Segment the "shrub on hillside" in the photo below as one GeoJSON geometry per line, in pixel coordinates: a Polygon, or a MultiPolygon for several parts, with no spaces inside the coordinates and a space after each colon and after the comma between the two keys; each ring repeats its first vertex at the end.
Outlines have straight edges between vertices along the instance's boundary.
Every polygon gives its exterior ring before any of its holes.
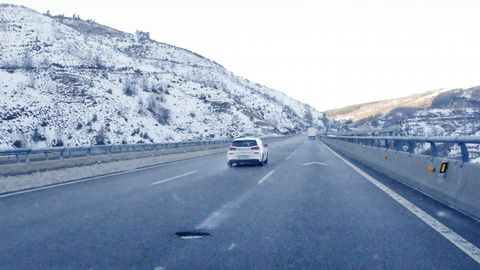
{"type": "Polygon", "coordinates": [[[105,145],[106,143],[106,132],[103,125],[97,133],[95,137],[94,136],[95,145],[105,145]]]}
{"type": "Polygon", "coordinates": [[[20,64],[21,66],[19,67],[26,69],[32,69],[34,68],[34,64],[31,55],[29,53],[25,53],[25,54],[22,58],[20,64]]]}
{"type": "Polygon", "coordinates": [[[128,96],[132,96],[136,94],[135,83],[131,80],[126,80],[124,84],[123,85],[123,90],[124,94],[128,96]]]}
{"type": "Polygon", "coordinates": [[[17,140],[13,143],[13,146],[16,148],[23,148],[24,146],[25,145],[21,142],[23,141],[17,140]]]}
{"type": "Polygon", "coordinates": [[[169,123],[170,117],[170,111],[162,106],[153,96],[150,96],[147,100],[147,110],[150,111],[155,118],[160,124],[164,125],[169,123]]]}
{"type": "Polygon", "coordinates": [[[46,140],[46,137],[42,134],[39,132],[38,128],[36,128],[35,127],[34,132],[32,136],[32,140],[35,142],[44,141],[46,140]]]}
{"type": "Polygon", "coordinates": [[[60,139],[55,140],[53,142],[53,146],[56,147],[62,147],[64,146],[64,142],[60,139]]]}
{"type": "Polygon", "coordinates": [[[93,58],[94,66],[99,69],[105,68],[105,66],[104,62],[99,55],[95,55],[93,58]]]}
{"type": "Polygon", "coordinates": [[[304,117],[305,121],[310,125],[314,124],[313,123],[313,118],[312,113],[310,109],[307,109],[307,110],[304,117]]]}
{"type": "Polygon", "coordinates": [[[135,38],[137,42],[142,42],[150,39],[149,32],[139,31],[141,30],[136,30],[135,34],[135,38]]]}

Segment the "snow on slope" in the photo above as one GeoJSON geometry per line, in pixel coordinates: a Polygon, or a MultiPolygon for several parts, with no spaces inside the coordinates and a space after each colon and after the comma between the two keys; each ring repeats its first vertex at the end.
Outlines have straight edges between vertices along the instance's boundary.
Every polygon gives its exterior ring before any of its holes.
{"type": "Polygon", "coordinates": [[[324,114],[279,92],[234,75],[215,62],[187,50],[151,40],[146,32],[128,34],[90,21],[60,16],[47,16],[27,8],[0,3],[0,148],[11,148],[15,146],[40,147],[59,145],[71,146],[104,143],[134,143],[213,139],[234,137],[247,132],[257,132],[274,135],[302,131],[309,123],[322,127],[324,114]]]}
{"type": "MultiPolygon", "coordinates": [[[[480,136],[480,86],[467,89],[455,89],[447,91],[436,92],[433,97],[427,92],[423,94],[415,95],[420,99],[428,99],[428,105],[416,106],[404,106],[407,104],[393,100],[400,105],[392,108],[388,111],[355,121],[339,121],[331,125],[331,131],[339,131],[350,132],[378,130],[386,129],[391,130],[395,130],[397,135],[406,136],[452,136],[465,135],[480,136]]],[[[445,155],[456,158],[460,157],[460,149],[457,144],[448,146],[439,147],[439,151],[443,151],[445,155]]],[[[472,159],[476,162],[480,162],[480,145],[476,144],[467,144],[472,159]]],[[[409,105],[414,104],[423,104],[424,100],[419,100],[411,99],[409,105]]],[[[429,145],[427,143],[422,150],[421,146],[416,152],[422,152],[429,149],[429,145]]],[[[371,110],[378,110],[373,104],[371,110]]]]}
{"type": "Polygon", "coordinates": [[[342,108],[330,110],[326,112],[326,115],[336,120],[351,120],[356,121],[388,112],[400,107],[425,108],[431,105],[433,99],[438,95],[447,90],[435,90],[433,91],[428,91],[424,93],[393,99],[384,100],[360,104],[353,105],[342,108]]]}
{"type": "Polygon", "coordinates": [[[457,89],[446,91],[439,93],[430,101],[428,106],[424,107],[407,107],[399,106],[386,113],[380,114],[346,124],[344,122],[343,127],[349,129],[396,129],[400,135],[421,136],[445,136],[468,135],[480,134],[480,86],[467,89],[457,89]]]}

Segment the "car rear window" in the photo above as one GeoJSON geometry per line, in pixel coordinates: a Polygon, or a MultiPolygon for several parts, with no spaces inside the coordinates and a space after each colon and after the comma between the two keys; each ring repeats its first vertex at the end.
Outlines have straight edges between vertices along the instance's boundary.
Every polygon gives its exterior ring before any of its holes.
{"type": "Polygon", "coordinates": [[[257,146],[257,141],[255,140],[237,140],[232,142],[232,146],[237,147],[250,147],[257,146]]]}

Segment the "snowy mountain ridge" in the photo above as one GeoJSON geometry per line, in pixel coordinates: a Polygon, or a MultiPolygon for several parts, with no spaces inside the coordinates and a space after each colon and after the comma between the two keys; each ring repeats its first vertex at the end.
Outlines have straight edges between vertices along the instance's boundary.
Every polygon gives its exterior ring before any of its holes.
{"type": "MultiPolygon", "coordinates": [[[[480,136],[480,87],[474,87],[466,89],[457,89],[428,92],[395,100],[381,101],[370,103],[369,111],[382,111],[382,113],[378,113],[353,121],[352,119],[341,121],[332,122],[332,128],[343,131],[356,130],[371,130],[386,129],[397,130],[399,135],[412,136],[444,136],[473,135],[480,136]],[[400,104],[383,111],[375,107],[384,109],[387,105],[383,103],[394,104],[400,104]],[[410,103],[405,103],[406,99],[410,103]]],[[[359,110],[363,110],[363,104],[357,105],[359,110]]],[[[347,113],[353,115],[358,113],[354,110],[347,113]]],[[[351,106],[353,109],[356,105],[351,106]]]]}
{"type": "Polygon", "coordinates": [[[324,114],[282,93],[234,75],[217,63],[188,50],[151,40],[147,32],[138,31],[132,35],[98,24],[93,21],[41,14],[28,8],[0,3],[0,134],[0,148],[28,147],[69,146],[101,144],[138,143],[229,138],[253,131],[267,135],[275,135],[299,132],[309,125],[323,126],[324,114]]]}
{"type": "Polygon", "coordinates": [[[383,100],[359,104],[352,105],[341,108],[326,111],[327,116],[335,120],[341,120],[339,121],[350,120],[355,121],[360,120],[394,110],[395,108],[402,107],[421,108],[425,108],[431,105],[433,99],[438,95],[446,90],[442,89],[440,90],[433,90],[418,94],[392,99],[383,100]]]}
{"type": "MultiPolygon", "coordinates": [[[[466,89],[455,89],[447,91],[425,92],[425,93],[396,100],[373,102],[367,110],[381,112],[370,116],[354,121],[351,119],[340,121],[326,121],[326,125],[330,132],[367,132],[377,130],[388,130],[395,131],[395,134],[401,136],[457,136],[461,135],[472,136],[480,136],[480,87],[473,87],[466,89]],[[381,111],[392,104],[400,104],[401,105],[391,107],[390,110],[381,111]]],[[[460,158],[460,149],[458,145],[450,145],[438,146],[439,150],[443,155],[455,158],[460,158]]],[[[472,162],[480,163],[480,145],[476,144],[466,144],[471,156],[472,162]]],[[[429,149],[429,144],[420,145],[416,151],[418,153],[428,153],[429,149]]],[[[346,114],[355,115],[361,115],[355,109],[346,112],[346,114]]],[[[358,110],[365,112],[364,105],[357,105],[358,110]]],[[[356,108],[354,105],[349,108],[356,108]]]]}

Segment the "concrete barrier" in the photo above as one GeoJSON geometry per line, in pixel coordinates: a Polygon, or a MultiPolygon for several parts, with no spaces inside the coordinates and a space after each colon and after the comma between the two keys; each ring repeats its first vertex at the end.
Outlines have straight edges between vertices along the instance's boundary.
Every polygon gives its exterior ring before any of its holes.
{"type": "Polygon", "coordinates": [[[463,161],[417,154],[351,143],[330,138],[323,137],[322,141],[333,149],[345,155],[362,164],[388,176],[412,186],[420,190],[446,204],[480,220],[480,164],[461,162],[463,161]],[[441,163],[447,163],[448,167],[445,173],[440,173],[441,163]]]}

